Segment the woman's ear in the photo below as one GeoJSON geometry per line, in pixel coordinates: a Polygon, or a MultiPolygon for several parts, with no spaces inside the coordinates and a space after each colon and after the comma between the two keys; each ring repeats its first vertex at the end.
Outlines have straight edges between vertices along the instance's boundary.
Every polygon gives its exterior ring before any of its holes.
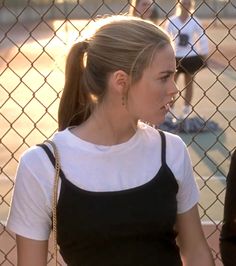
{"type": "Polygon", "coordinates": [[[126,94],[129,86],[129,75],[122,70],[116,70],[111,76],[110,81],[112,86],[118,93],[123,95],[126,94]]]}

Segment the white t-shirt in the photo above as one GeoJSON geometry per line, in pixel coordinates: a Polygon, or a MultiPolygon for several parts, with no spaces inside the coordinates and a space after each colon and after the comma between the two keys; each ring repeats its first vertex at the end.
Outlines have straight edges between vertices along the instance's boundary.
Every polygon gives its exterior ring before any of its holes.
{"type": "MultiPolygon", "coordinates": [[[[53,140],[57,146],[60,154],[61,167],[67,179],[74,184],[84,190],[100,192],[101,191],[117,191],[131,188],[142,185],[154,178],[161,166],[161,139],[158,131],[151,127],[143,123],[139,123],[138,129],[134,136],[126,142],[118,145],[110,146],[105,146],[97,145],[85,141],[72,134],[69,129],[59,132],[54,135],[53,140]]],[[[48,239],[51,228],[51,200],[53,189],[53,184],[55,171],[53,166],[42,148],[35,146],[26,151],[22,156],[19,164],[16,179],[10,214],[8,218],[7,228],[19,235],[32,239],[39,240],[44,240],[48,239]]],[[[195,181],[189,156],[185,145],[181,138],[175,135],[165,132],[167,145],[166,150],[166,162],[176,178],[179,186],[179,190],[177,195],[178,213],[184,213],[194,206],[199,201],[199,192],[195,181]]]]}
{"type": "Polygon", "coordinates": [[[195,17],[189,17],[184,23],[180,20],[179,16],[174,15],[169,18],[166,23],[165,26],[166,31],[170,34],[175,46],[176,57],[182,58],[183,57],[187,57],[199,55],[203,56],[208,54],[209,50],[208,45],[208,41],[205,34],[201,24],[199,20],[195,17]]]}

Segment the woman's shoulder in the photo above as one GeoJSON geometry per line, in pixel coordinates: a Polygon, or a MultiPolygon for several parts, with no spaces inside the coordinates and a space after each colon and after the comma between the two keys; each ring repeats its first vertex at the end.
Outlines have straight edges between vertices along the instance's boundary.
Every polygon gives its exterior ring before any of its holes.
{"type": "MultiPolygon", "coordinates": [[[[186,146],[183,140],[177,135],[166,131],[162,131],[164,134],[166,141],[167,145],[167,149],[169,147],[181,147],[185,148],[186,146]]],[[[146,134],[150,137],[155,139],[160,138],[160,130],[159,130],[154,127],[150,126],[146,124],[142,124],[142,127],[140,128],[144,129],[146,134]]]]}
{"type": "Polygon", "coordinates": [[[175,145],[179,146],[186,147],[186,145],[180,136],[166,131],[164,131],[164,132],[166,139],[167,143],[169,143],[175,147],[175,145]]]}
{"type": "MultiPolygon", "coordinates": [[[[36,164],[36,165],[40,163],[40,161],[45,159],[45,152],[42,147],[43,144],[46,144],[50,149],[50,145],[49,145],[44,141],[38,143],[33,145],[27,149],[21,154],[20,158],[20,162],[24,164],[28,164],[32,166],[32,165],[36,164]]],[[[49,139],[55,141],[56,143],[60,143],[64,141],[62,140],[65,140],[67,133],[67,131],[60,131],[62,132],[57,132],[53,134],[53,136],[49,139]]]]}
{"type": "Polygon", "coordinates": [[[164,132],[166,139],[166,152],[167,160],[169,160],[169,162],[173,162],[177,160],[175,159],[178,158],[179,163],[181,163],[185,160],[187,151],[187,147],[185,143],[181,138],[181,137],[175,134],[167,132],[164,132]]]}
{"type": "MultiPolygon", "coordinates": [[[[53,178],[55,170],[53,163],[50,161],[49,157],[45,151],[41,146],[44,142],[37,144],[32,146],[25,150],[21,155],[19,159],[19,163],[18,168],[16,175],[16,179],[18,180],[18,184],[26,184],[24,183],[33,184],[37,184],[41,189],[47,193],[50,192],[50,189],[53,184],[53,178]]],[[[51,151],[53,155],[53,150],[50,145],[46,144],[51,151]]],[[[53,140],[58,137],[53,136],[51,139],[53,140]]],[[[61,135],[61,133],[58,134],[61,135]]]]}
{"type": "Polygon", "coordinates": [[[22,153],[20,158],[20,162],[26,164],[28,163],[31,164],[35,162],[40,159],[43,155],[44,152],[42,148],[37,144],[35,144],[27,149],[22,153]]]}

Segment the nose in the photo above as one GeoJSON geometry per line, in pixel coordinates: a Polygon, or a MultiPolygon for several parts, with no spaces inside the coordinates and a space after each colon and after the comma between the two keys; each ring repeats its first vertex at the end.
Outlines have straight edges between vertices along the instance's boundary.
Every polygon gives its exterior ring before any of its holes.
{"type": "Polygon", "coordinates": [[[174,80],[171,85],[169,87],[169,94],[173,96],[175,96],[179,91],[177,84],[176,84],[174,80]]]}

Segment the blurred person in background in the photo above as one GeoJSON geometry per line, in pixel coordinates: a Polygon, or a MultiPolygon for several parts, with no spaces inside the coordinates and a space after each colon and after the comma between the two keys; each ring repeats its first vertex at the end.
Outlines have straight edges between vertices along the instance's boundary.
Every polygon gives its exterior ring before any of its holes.
{"type": "MultiPolygon", "coordinates": [[[[184,74],[184,105],[181,111],[180,119],[184,119],[190,115],[192,111],[193,85],[194,76],[199,70],[205,66],[205,62],[209,51],[208,41],[201,23],[199,19],[194,15],[193,16],[195,2],[192,0],[179,0],[177,6],[175,15],[168,18],[165,27],[167,31],[172,37],[174,41],[176,56],[177,72],[175,77],[176,83],[180,74],[184,74]]],[[[171,112],[176,117],[175,113],[172,106],[171,112]]]]}
{"type": "Polygon", "coordinates": [[[236,150],[232,153],[231,161],[229,171],[226,180],[226,190],[224,206],[224,214],[222,228],[220,238],[220,247],[221,255],[224,266],[236,266],[236,150]]]}
{"type": "Polygon", "coordinates": [[[151,21],[156,24],[157,24],[158,20],[158,12],[156,4],[152,1],[154,0],[133,0],[130,5],[130,7],[129,14],[133,16],[140,17],[143,19],[146,19],[151,21]]]}

